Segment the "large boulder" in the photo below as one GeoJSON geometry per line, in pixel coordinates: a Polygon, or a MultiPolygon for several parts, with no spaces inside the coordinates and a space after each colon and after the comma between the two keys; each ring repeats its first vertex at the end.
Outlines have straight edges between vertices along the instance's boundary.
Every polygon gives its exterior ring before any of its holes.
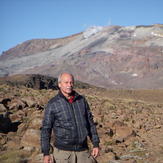
{"type": "Polygon", "coordinates": [[[21,143],[23,147],[31,147],[40,148],[40,130],[36,129],[27,129],[22,139],[21,138],[21,143]]]}

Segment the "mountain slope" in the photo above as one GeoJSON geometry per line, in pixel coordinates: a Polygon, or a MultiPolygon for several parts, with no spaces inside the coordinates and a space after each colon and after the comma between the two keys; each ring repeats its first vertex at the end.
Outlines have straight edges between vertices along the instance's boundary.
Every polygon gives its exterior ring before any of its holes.
{"type": "Polygon", "coordinates": [[[60,72],[69,71],[73,73],[77,80],[103,87],[111,89],[158,89],[163,88],[163,25],[155,24],[157,25],[145,26],[121,27],[122,26],[92,27],[83,32],[73,36],[67,37],[65,42],[61,39],[57,39],[42,51],[40,47],[37,53],[31,52],[27,56],[27,52],[15,53],[20,50],[19,46],[14,54],[9,52],[0,56],[0,76],[6,76],[16,74],[42,74],[57,77],[60,72]],[[59,42],[63,41],[63,44],[59,44],[59,42]]]}
{"type": "Polygon", "coordinates": [[[42,52],[56,48],[63,45],[72,40],[76,38],[81,33],[77,34],[67,37],[55,39],[36,39],[28,40],[22,43],[21,43],[5,52],[3,52],[1,56],[0,55],[1,60],[12,59],[10,58],[26,56],[35,54],[41,52],[42,52]]]}

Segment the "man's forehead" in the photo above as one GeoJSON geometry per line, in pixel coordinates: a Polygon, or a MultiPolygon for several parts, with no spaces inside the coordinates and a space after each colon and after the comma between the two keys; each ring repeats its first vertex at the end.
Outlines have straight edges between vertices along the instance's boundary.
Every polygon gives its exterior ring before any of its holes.
{"type": "Polygon", "coordinates": [[[62,74],[61,78],[64,79],[73,79],[72,75],[70,74],[62,74]]]}
{"type": "Polygon", "coordinates": [[[61,81],[69,81],[73,82],[73,78],[71,77],[63,77],[62,79],[61,77],[61,81]]]}

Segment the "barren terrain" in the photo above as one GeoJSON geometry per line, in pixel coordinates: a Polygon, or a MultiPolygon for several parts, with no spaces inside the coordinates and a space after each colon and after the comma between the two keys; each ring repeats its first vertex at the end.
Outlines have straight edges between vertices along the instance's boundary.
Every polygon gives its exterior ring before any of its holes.
{"type": "MultiPolygon", "coordinates": [[[[107,90],[102,88],[88,87],[84,89],[80,89],[76,86],[76,91],[85,96],[90,105],[98,131],[100,138],[101,153],[98,159],[99,163],[155,163],[159,163],[163,162],[163,90],[107,90]]],[[[0,154],[1,152],[0,161],[2,163],[42,163],[42,155],[40,149],[40,133],[42,120],[45,106],[48,100],[56,94],[59,90],[45,89],[38,90],[21,86],[18,87],[1,84],[0,87],[0,154]]]]}

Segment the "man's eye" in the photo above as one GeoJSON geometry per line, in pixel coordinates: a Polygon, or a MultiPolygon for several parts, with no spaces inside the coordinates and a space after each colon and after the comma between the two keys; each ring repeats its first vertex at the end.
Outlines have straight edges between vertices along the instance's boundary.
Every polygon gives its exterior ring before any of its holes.
{"type": "Polygon", "coordinates": [[[73,84],[73,82],[68,83],[70,82],[65,82],[65,84],[73,84]]]}

